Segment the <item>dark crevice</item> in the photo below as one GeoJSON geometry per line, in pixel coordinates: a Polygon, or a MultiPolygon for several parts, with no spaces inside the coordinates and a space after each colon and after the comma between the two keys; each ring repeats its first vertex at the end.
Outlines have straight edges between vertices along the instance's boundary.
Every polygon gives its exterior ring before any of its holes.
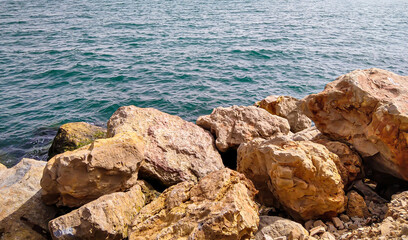
{"type": "Polygon", "coordinates": [[[367,178],[375,182],[376,184],[374,191],[383,198],[389,201],[391,200],[391,196],[395,194],[400,192],[407,191],[408,189],[408,182],[386,173],[377,171],[371,168],[369,164],[366,163],[367,159],[364,164],[365,168],[365,172],[366,178],[367,178]]]}
{"type": "Polygon", "coordinates": [[[150,184],[155,190],[161,193],[162,192],[170,186],[168,186],[164,185],[161,181],[153,176],[150,175],[146,173],[141,169],[140,169],[138,174],[138,178],[139,180],[143,180],[150,184]]]}
{"type": "Polygon", "coordinates": [[[20,220],[23,222],[33,230],[42,236],[46,239],[49,240],[47,239],[51,240],[52,238],[50,234],[47,230],[36,224],[34,224],[28,220],[28,219],[24,217],[20,217],[20,220]]]}
{"type": "Polygon", "coordinates": [[[236,170],[237,168],[237,150],[235,149],[229,149],[228,151],[224,152],[220,152],[221,158],[222,156],[223,164],[226,165],[224,166],[233,170],[236,170]]]}

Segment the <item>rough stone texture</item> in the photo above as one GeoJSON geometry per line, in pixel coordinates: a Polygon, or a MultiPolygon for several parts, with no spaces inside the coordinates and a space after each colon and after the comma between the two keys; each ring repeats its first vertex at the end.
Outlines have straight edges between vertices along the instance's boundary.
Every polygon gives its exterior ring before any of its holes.
{"type": "Polygon", "coordinates": [[[46,162],[29,159],[22,159],[19,163],[12,168],[0,171],[0,238],[4,240],[9,239],[47,239],[48,235],[48,229],[47,225],[48,221],[55,217],[56,211],[55,207],[46,206],[41,200],[40,185],[40,181],[46,162]]]}
{"type": "Polygon", "coordinates": [[[4,165],[0,163],[0,171],[5,170],[8,168],[4,165]]]}
{"type": "Polygon", "coordinates": [[[289,96],[281,96],[271,95],[259,102],[257,105],[262,108],[266,110],[270,113],[287,119],[290,125],[290,130],[295,133],[303,130],[307,128],[311,127],[311,120],[302,112],[301,105],[301,101],[293,97],[289,96]]]}
{"type": "Polygon", "coordinates": [[[388,210],[386,214],[386,218],[380,223],[377,223],[367,227],[361,228],[344,234],[338,239],[403,239],[407,238],[408,216],[408,190],[399,194],[393,195],[391,201],[388,205],[388,210]]]}
{"type": "Polygon", "coordinates": [[[119,133],[128,131],[135,132],[146,140],[145,162],[140,171],[141,178],[148,179],[153,179],[158,181],[165,186],[170,186],[183,181],[190,180],[197,182],[201,178],[213,171],[218,170],[224,167],[221,157],[215,147],[212,135],[195,124],[186,121],[177,116],[170,115],[151,108],[140,108],[133,106],[126,106],[118,109],[112,116],[108,122],[108,136],[112,137],[119,133]]]}
{"type": "Polygon", "coordinates": [[[144,144],[143,140],[134,133],[121,133],[112,138],[95,140],[92,144],[76,150],[63,153],[54,157],[48,162],[41,180],[41,186],[43,189],[43,199],[46,204],[54,204],[72,207],[77,207],[96,199],[100,196],[118,191],[124,191],[133,186],[136,182],[139,168],[143,161],[144,144]]]}
{"type": "Polygon", "coordinates": [[[210,115],[202,116],[197,119],[197,125],[198,125],[212,132],[216,137],[216,146],[221,152],[225,152],[230,149],[237,149],[241,143],[245,143],[251,141],[252,139],[259,138],[267,139],[275,136],[279,134],[288,134],[290,127],[287,120],[278,116],[269,114],[266,110],[252,106],[247,107],[239,106],[226,107],[228,108],[221,107],[215,108],[210,115]]]}
{"type": "Polygon", "coordinates": [[[348,142],[353,145],[358,152],[377,170],[388,173],[408,181],[408,77],[403,77],[381,69],[369,69],[367,70],[357,70],[339,77],[333,82],[327,84],[323,92],[305,97],[303,107],[306,113],[315,123],[318,129],[332,138],[348,142]]]}
{"type": "Polygon", "coordinates": [[[145,204],[146,199],[141,186],[138,184],[131,188],[128,192],[118,192],[105,195],[65,215],[59,217],[49,222],[49,228],[53,238],[56,239],[64,239],[68,240],[73,238],[80,239],[123,239],[127,237],[128,232],[128,228],[134,218],[140,210],[145,204]]]}
{"type": "Polygon", "coordinates": [[[289,238],[289,235],[291,235],[293,239],[298,239],[302,237],[305,239],[309,234],[307,230],[300,224],[291,220],[279,217],[273,216],[261,216],[259,224],[258,231],[255,236],[256,240],[274,239],[283,236],[289,238]]]}
{"type": "Polygon", "coordinates": [[[318,143],[323,145],[331,152],[335,154],[339,157],[339,161],[335,161],[336,166],[342,178],[343,183],[346,187],[359,177],[361,177],[363,164],[361,159],[359,155],[351,149],[345,144],[338,141],[334,141],[330,140],[322,135],[320,135],[311,141],[318,143]]]}
{"type": "Polygon", "coordinates": [[[197,184],[191,181],[185,181],[169,188],[162,193],[159,198],[143,208],[137,216],[130,231],[129,240],[154,239],[246,239],[250,239],[256,231],[259,221],[258,212],[258,208],[253,199],[257,191],[251,182],[243,175],[228,168],[213,172],[201,179],[197,184]]]}
{"type": "Polygon", "coordinates": [[[348,199],[347,210],[346,212],[349,217],[354,217],[365,218],[369,216],[369,212],[365,201],[363,197],[353,190],[354,191],[350,191],[347,195],[348,199]]]}
{"type": "MultiPolygon", "coordinates": [[[[334,162],[338,161],[338,157],[329,151],[324,146],[308,141],[294,141],[285,136],[281,136],[270,140],[254,140],[248,143],[241,145],[238,150],[238,171],[244,173],[247,177],[253,181],[260,193],[270,192],[288,212],[293,218],[306,220],[321,216],[330,217],[342,212],[344,209],[346,200],[344,194],[342,181],[334,162]]],[[[261,197],[261,201],[265,199],[261,197]]]]}
{"type": "Polygon", "coordinates": [[[359,155],[354,151],[346,144],[336,141],[331,140],[326,136],[325,136],[315,127],[311,127],[295,134],[289,137],[296,141],[304,141],[309,140],[323,145],[330,151],[338,156],[340,161],[335,162],[342,179],[345,186],[346,187],[355,180],[362,174],[362,161],[359,155]]]}
{"type": "Polygon", "coordinates": [[[56,155],[67,151],[71,151],[89,144],[93,142],[96,139],[104,138],[106,135],[106,129],[99,127],[83,122],[74,122],[72,123],[68,123],[63,125],[59,128],[57,133],[48,152],[48,159],[49,159],[56,155]]]}
{"type": "Polygon", "coordinates": [[[314,126],[315,127],[311,127],[298,132],[290,136],[291,138],[292,139],[296,141],[304,141],[308,140],[311,141],[317,137],[317,136],[321,135],[321,132],[314,126]]]}

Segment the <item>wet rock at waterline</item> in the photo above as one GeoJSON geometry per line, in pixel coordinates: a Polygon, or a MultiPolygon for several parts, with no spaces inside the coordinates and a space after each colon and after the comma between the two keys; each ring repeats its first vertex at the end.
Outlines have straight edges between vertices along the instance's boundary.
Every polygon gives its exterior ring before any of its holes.
{"type": "Polygon", "coordinates": [[[93,142],[94,140],[106,137],[106,129],[99,127],[83,122],[74,122],[61,125],[57,133],[48,152],[48,159],[50,159],[54,156],[61,153],[74,150],[89,144],[93,142]]]}

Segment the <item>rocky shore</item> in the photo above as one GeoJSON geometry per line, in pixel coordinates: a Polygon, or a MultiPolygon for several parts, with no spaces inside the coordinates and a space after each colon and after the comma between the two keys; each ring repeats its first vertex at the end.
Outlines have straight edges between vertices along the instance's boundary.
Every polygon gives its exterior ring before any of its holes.
{"type": "Polygon", "coordinates": [[[109,120],[105,129],[85,123],[69,123],[61,126],[49,152],[49,162],[26,159],[9,169],[0,164],[0,239],[212,239],[254,239],[258,240],[315,239],[408,239],[408,108],[408,78],[380,69],[369,69],[350,72],[329,83],[322,92],[299,99],[288,96],[269,96],[251,106],[217,107],[210,115],[198,117],[196,124],[154,109],[125,106],[118,109],[109,120]]]}

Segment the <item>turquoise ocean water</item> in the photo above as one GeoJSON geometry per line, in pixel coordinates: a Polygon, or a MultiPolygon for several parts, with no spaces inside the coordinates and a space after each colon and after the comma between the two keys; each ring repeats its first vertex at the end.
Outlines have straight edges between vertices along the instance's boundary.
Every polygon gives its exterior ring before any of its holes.
{"type": "Polygon", "coordinates": [[[8,166],[14,165],[23,157],[45,159],[47,150],[58,126],[66,122],[85,121],[103,125],[118,107],[131,104],[142,107],[153,107],[168,113],[178,115],[189,121],[194,121],[199,115],[208,114],[216,106],[249,105],[271,94],[282,94],[300,97],[321,91],[326,83],[351,70],[378,67],[408,76],[408,1],[404,0],[228,0],[66,0],[62,1],[42,0],[0,0],[0,161],[8,166]]]}

